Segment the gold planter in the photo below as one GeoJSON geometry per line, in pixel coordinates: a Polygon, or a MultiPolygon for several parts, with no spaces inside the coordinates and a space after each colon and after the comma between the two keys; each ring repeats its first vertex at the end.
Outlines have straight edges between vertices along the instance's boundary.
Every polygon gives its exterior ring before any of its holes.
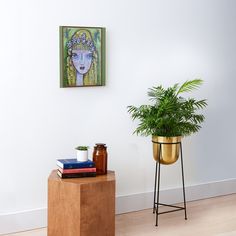
{"type": "Polygon", "coordinates": [[[171,137],[153,136],[152,135],[153,147],[153,156],[155,161],[158,161],[158,157],[159,153],[160,153],[160,163],[168,165],[173,163],[177,161],[179,156],[179,154],[180,144],[174,144],[181,141],[181,136],[171,137]],[[161,154],[160,152],[160,147],[161,145],[161,154]],[[154,143],[157,142],[159,143],[154,143]]]}

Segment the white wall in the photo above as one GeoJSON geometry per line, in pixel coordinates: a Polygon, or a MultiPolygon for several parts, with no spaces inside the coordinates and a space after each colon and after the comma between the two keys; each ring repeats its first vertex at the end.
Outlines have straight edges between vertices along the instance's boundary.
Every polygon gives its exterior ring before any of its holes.
{"type": "MultiPolygon", "coordinates": [[[[200,98],[208,98],[209,105],[205,113],[206,120],[201,131],[197,134],[184,140],[185,176],[187,186],[221,180],[236,178],[235,137],[236,128],[234,122],[236,117],[235,96],[236,29],[235,25],[236,19],[235,9],[236,1],[232,0],[118,0],[90,0],[86,1],[76,0],[34,0],[1,0],[0,5],[0,63],[1,67],[0,82],[0,156],[1,160],[0,183],[0,215],[46,207],[47,201],[47,178],[51,170],[55,168],[56,159],[75,156],[74,146],[81,144],[91,145],[91,151],[95,142],[104,142],[108,145],[109,159],[109,168],[117,172],[117,196],[149,192],[153,190],[154,163],[152,156],[150,137],[138,137],[131,134],[138,123],[132,122],[126,108],[130,104],[140,105],[148,101],[146,94],[148,88],[160,84],[166,86],[198,77],[204,79],[205,83],[201,90],[194,94],[200,98]],[[107,30],[107,83],[106,87],[59,89],[59,25],[104,26],[107,30]]],[[[180,170],[178,165],[163,167],[162,184],[163,188],[174,188],[180,186],[180,170]]]]}

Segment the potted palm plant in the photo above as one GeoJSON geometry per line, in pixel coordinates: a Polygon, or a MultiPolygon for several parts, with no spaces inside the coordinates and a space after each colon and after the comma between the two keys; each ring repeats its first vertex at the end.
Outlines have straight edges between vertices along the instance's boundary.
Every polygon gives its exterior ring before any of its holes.
{"type": "Polygon", "coordinates": [[[183,136],[187,136],[199,131],[201,127],[200,124],[205,120],[204,114],[200,114],[197,112],[207,106],[206,99],[198,100],[191,98],[185,98],[180,95],[184,93],[191,92],[199,87],[204,81],[200,79],[196,79],[184,82],[183,84],[176,84],[166,89],[161,86],[153,87],[149,89],[148,94],[150,101],[154,104],[150,105],[142,105],[138,107],[134,106],[128,106],[128,112],[130,113],[133,120],[139,120],[140,122],[134,132],[138,135],[148,136],[151,135],[153,143],[153,156],[157,162],[160,148],[160,143],[162,144],[160,160],[161,164],[171,164],[178,160],[179,152],[179,146],[178,144],[183,136]],[[172,145],[165,145],[165,143],[175,143],[172,145]]]}

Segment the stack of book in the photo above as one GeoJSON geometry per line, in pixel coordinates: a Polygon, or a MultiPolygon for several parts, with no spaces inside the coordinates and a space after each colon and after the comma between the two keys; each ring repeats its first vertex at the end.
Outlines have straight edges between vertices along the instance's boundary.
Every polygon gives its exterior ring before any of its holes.
{"type": "Polygon", "coordinates": [[[58,169],[57,173],[60,178],[72,178],[91,177],[95,177],[96,175],[96,171],[95,164],[94,162],[90,160],[84,162],[80,162],[76,160],[78,159],[58,159],[57,162],[58,169]]]}

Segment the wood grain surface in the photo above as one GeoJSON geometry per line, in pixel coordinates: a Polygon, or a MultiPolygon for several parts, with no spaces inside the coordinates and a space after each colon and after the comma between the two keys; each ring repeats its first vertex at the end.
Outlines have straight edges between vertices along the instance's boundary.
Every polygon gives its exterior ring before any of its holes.
{"type": "Polygon", "coordinates": [[[112,171],[108,171],[108,174],[95,177],[86,178],[82,178],[60,179],[57,175],[55,169],[48,178],[48,236],[90,236],[94,235],[99,236],[115,236],[115,173],[112,171]]]}

